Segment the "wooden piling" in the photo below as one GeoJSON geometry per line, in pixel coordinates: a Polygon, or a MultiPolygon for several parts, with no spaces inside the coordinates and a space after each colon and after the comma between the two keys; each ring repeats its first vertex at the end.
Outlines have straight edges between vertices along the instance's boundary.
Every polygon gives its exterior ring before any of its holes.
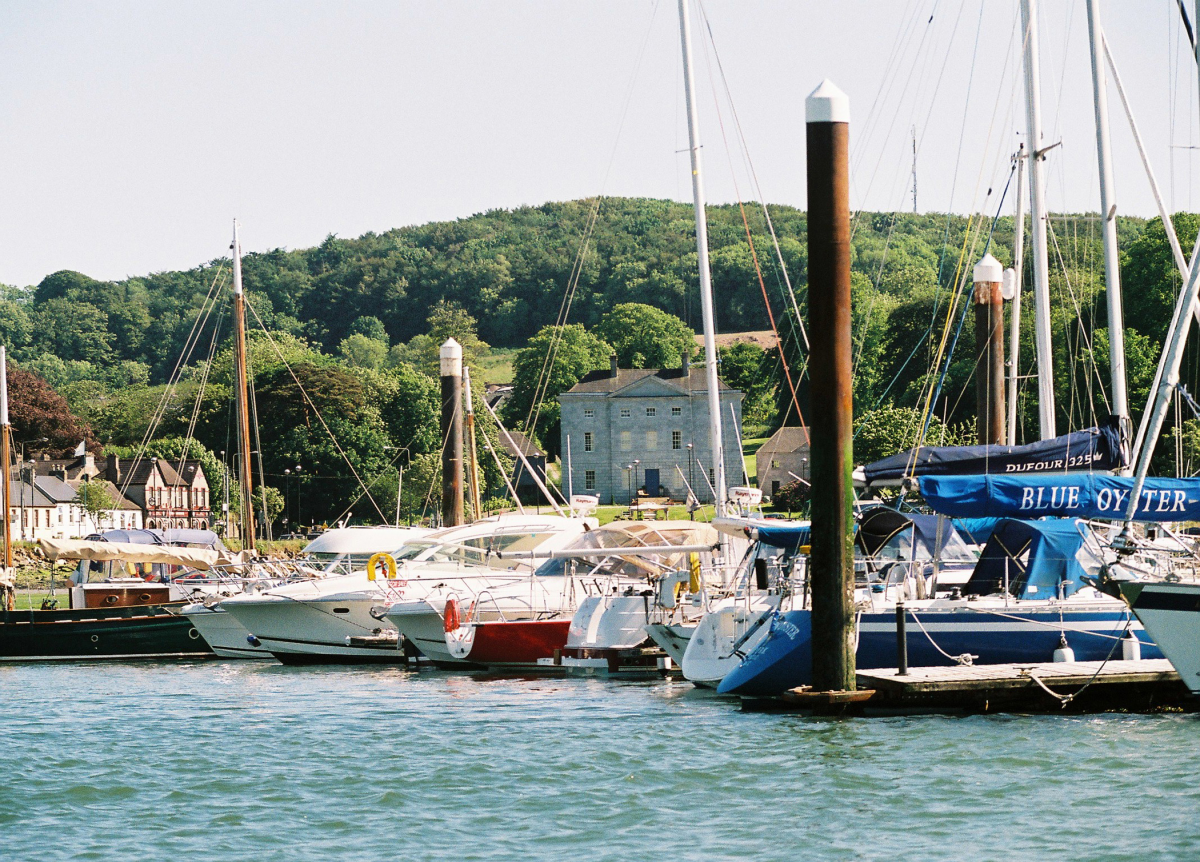
{"type": "Polygon", "coordinates": [[[992,444],[1003,443],[1005,439],[1005,378],[1003,332],[1003,300],[1002,291],[1003,267],[989,252],[974,266],[974,303],[976,346],[976,361],[975,371],[977,411],[977,436],[979,444],[992,444]]]}
{"type": "Polygon", "coordinates": [[[810,341],[810,377],[813,402],[822,406],[813,412],[811,427],[812,536],[809,575],[811,581],[813,689],[819,692],[853,691],[856,687],[854,646],[852,468],[852,369],[848,176],[849,98],[830,82],[825,80],[806,100],[809,276],[808,310],[810,341]]]}
{"type": "Polygon", "coordinates": [[[442,526],[458,526],[465,523],[463,481],[463,436],[462,347],[456,340],[450,338],[440,347],[441,404],[442,462],[442,526]]]}

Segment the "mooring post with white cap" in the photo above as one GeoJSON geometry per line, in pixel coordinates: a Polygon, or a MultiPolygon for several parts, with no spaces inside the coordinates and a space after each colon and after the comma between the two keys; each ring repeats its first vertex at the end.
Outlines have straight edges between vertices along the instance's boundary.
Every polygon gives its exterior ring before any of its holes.
{"type": "Polygon", "coordinates": [[[856,688],[853,586],[852,409],[852,352],[851,329],[849,181],[848,176],[849,102],[846,95],[826,79],[806,100],[808,215],[808,325],[810,340],[810,377],[813,402],[823,407],[813,412],[810,431],[811,497],[811,551],[809,571],[812,603],[812,683],[815,691],[851,691],[856,688]]]}
{"type": "Polygon", "coordinates": [[[442,461],[442,523],[445,527],[462,525],[465,521],[463,483],[463,438],[462,347],[455,339],[450,338],[440,348],[441,405],[442,461]]]}
{"type": "Polygon", "coordinates": [[[1005,438],[1003,317],[1003,267],[995,257],[988,252],[973,269],[976,354],[975,377],[976,381],[977,421],[978,444],[1002,444],[1005,438]]]}

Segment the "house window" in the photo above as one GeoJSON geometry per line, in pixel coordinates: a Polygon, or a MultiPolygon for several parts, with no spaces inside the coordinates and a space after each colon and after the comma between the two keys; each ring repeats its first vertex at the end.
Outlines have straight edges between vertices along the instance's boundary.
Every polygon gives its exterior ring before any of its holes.
{"type": "Polygon", "coordinates": [[[625,419],[630,418],[631,414],[631,408],[620,408],[620,418],[625,419]]]}
{"type": "Polygon", "coordinates": [[[671,406],[671,413],[672,417],[680,417],[682,414],[682,406],[671,406]]]}
{"type": "Polygon", "coordinates": [[[780,468],[780,462],[777,460],[772,459],[771,463],[771,467],[776,469],[780,468]]]}
{"type": "Polygon", "coordinates": [[[656,407],[648,407],[644,410],[647,417],[656,417],[656,407]]]}
{"type": "Polygon", "coordinates": [[[715,486],[715,469],[710,467],[708,471],[709,477],[709,482],[715,486]]]}
{"type": "Polygon", "coordinates": [[[682,447],[682,432],[679,430],[672,430],[672,441],[671,448],[674,450],[680,450],[682,447]]]}
{"type": "Polygon", "coordinates": [[[593,436],[592,432],[585,432],[584,437],[584,448],[585,452],[592,452],[594,447],[593,440],[593,436]]]}
{"type": "Polygon", "coordinates": [[[595,490],[596,484],[596,470],[585,470],[585,490],[595,490]]]}
{"type": "Polygon", "coordinates": [[[621,451],[631,451],[632,447],[632,432],[628,430],[620,431],[619,442],[621,451]]]}
{"type": "Polygon", "coordinates": [[[646,446],[647,450],[655,450],[657,447],[657,431],[651,430],[646,432],[646,446]]]}
{"type": "Polygon", "coordinates": [[[595,416],[595,410],[591,408],[583,409],[583,415],[585,419],[593,419],[595,416]]]}

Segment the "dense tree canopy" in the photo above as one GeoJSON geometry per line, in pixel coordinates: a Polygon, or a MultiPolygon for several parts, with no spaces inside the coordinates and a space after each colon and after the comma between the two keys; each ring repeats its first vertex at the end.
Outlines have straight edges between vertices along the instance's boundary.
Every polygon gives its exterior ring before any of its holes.
{"type": "MultiPolygon", "coordinates": [[[[346,238],[331,236],[315,248],[246,254],[244,277],[250,311],[250,367],[258,401],[268,485],[283,486],[282,470],[297,457],[307,476],[301,487],[333,517],[360,493],[349,467],[378,481],[379,507],[394,517],[396,471],[402,462],[416,472],[438,450],[436,352],[446,337],[459,339],[477,380],[484,375],[490,346],[517,348],[506,420],[520,428],[531,413],[539,418],[532,432],[552,453],[558,442],[556,395],[616,352],[623,366],[677,367],[700,325],[691,206],[663,200],[608,199],[550,203],[346,238]],[[552,328],[566,314],[548,384],[539,386],[552,328]],[[335,447],[296,384],[298,378],[339,442],[335,447]]],[[[144,437],[196,435],[215,452],[232,451],[230,319],[221,293],[228,290],[229,260],[217,259],[188,271],[155,273],[107,283],[70,270],[53,273],[36,286],[0,288],[0,338],[30,378],[28,397],[56,429],[54,451],[70,450],[93,429],[96,444],[139,445],[144,437]],[[166,387],[178,367],[178,385],[166,387]]],[[[855,410],[860,459],[911,440],[900,428],[929,406],[952,438],[973,421],[975,360],[969,291],[971,264],[989,250],[1007,264],[1013,239],[1013,220],[933,214],[857,213],[852,237],[855,410]]],[[[716,320],[720,332],[768,329],[767,297],[784,347],[763,353],[744,345],[722,350],[722,374],[747,394],[746,419],[762,426],[798,421],[782,371],[785,356],[807,417],[806,349],[802,330],[807,304],[806,214],[788,206],[770,206],[778,249],[759,212],[750,212],[750,241],[737,205],[708,208],[716,320]]],[[[1059,429],[1082,427],[1104,417],[1110,400],[1103,253],[1096,219],[1066,214],[1052,216],[1051,315],[1059,429]]],[[[1144,405],[1181,280],[1160,221],[1118,218],[1126,317],[1126,366],[1135,423],[1144,405]]],[[[1032,303],[1027,267],[1017,369],[1023,378],[1019,398],[1022,440],[1038,434],[1032,303]]],[[[1193,343],[1184,359],[1183,383],[1200,393],[1200,351],[1193,343]]],[[[1186,248],[1200,225],[1200,216],[1181,214],[1175,221],[1186,248]]],[[[1181,437],[1186,458],[1196,431],[1188,426],[1181,437]]],[[[366,499],[353,504],[356,512],[375,511],[366,499]]],[[[51,435],[36,429],[17,433],[34,438],[51,435]]]]}

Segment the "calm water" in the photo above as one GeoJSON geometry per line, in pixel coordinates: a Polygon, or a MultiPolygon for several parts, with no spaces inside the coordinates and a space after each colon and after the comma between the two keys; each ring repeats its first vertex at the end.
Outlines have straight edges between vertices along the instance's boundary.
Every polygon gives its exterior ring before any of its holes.
{"type": "Polygon", "coordinates": [[[920,717],[832,720],[748,712],[682,682],[622,683],[580,679],[500,679],[394,669],[292,669],[251,662],[210,663],[0,666],[0,737],[6,764],[0,787],[0,859],[361,860],[489,859],[584,860],[954,859],[1200,859],[1200,716],[1003,717],[920,717]]]}

